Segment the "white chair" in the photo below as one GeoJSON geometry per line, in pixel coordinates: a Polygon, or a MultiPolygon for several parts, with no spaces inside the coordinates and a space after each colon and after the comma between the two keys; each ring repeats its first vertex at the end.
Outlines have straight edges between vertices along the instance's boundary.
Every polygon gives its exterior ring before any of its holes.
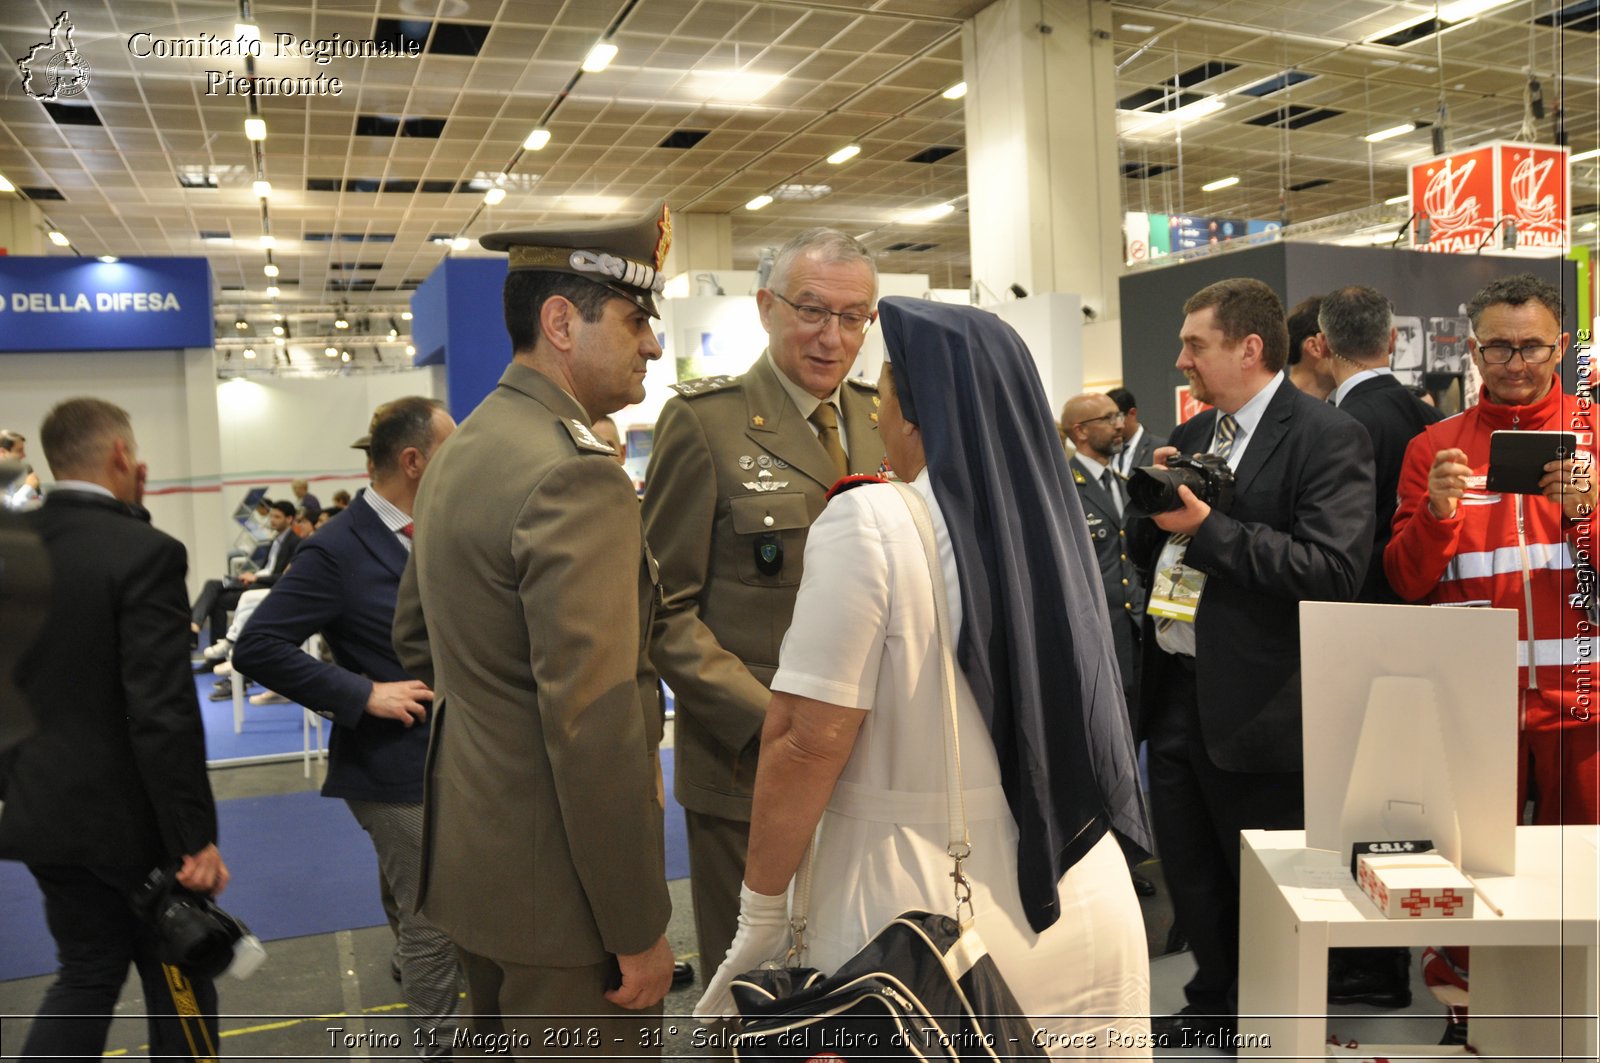
{"type": "MultiPolygon", "coordinates": [[[[315,730],[316,755],[319,761],[326,761],[326,753],[323,730],[323,717],[301,706],[302,716],[303,758],[304,777],[311,778],[312,731],[315,730]]],[[[231,677],[234,729],[236,734],[241,733],[244,721],[245,693],[249,680],[235,669],[231,677]]],[[[306,652],[320,657],[321,635],[313,635],[303,646],[306,652]]]]}

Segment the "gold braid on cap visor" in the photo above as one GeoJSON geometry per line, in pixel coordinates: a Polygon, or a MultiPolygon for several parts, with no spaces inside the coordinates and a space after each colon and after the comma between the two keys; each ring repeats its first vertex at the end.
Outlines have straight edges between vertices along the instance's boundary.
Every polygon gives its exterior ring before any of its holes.
{"type": "Polygon", "coordinates": [[[568,269],[583,274],[596,274],[627,286],[658,294],[662,292],[665,282],[664,276],[650,265],[604,252],[542,247],[517,246],[509,249],[509,269],[548,268],[568,269]]]}

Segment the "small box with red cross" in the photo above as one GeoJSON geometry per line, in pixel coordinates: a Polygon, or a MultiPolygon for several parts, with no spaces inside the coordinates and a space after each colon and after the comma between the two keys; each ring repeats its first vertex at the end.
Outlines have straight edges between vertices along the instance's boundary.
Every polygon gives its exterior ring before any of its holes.
{"type": "Polygon", "coordinates": [[[1472,885],[1453,863],[1436,853],[1410,853],[1402,855],[1363,854],[1358,857],[1357,881],[1363,891],[1383,914],[1389,918],[1458,919],[1470,918],[1473,913],[1474,890],[1472,885]]]}

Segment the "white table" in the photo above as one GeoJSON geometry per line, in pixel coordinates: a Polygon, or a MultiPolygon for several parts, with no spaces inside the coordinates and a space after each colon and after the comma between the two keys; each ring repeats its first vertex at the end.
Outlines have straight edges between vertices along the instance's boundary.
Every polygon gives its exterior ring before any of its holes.
{"type": "MultiPolygon", "coordinates": [[[[1349,855],[1304,848],[1304,831],[1243,831],[1241,839],[1241,941],[1239,1001],[1240,1055],[1312,1061],[1327,1058],[1327,950],[1331,947],[1471,945],[1469,1041],[1482,1057],[1596,1060],[1600,991],[1597,869],[1600,859],[1595,826],[1517,827],[1517,875],[1476,877],[1480,893],[1469,919],[1388,919],[1362,894],[1348,875],[1349,855]]],[[[1362,1056],[1423,1054],[1430,1058],[1466,1053],[1459,1049],[1363,1045],[1362,1056]]]]}

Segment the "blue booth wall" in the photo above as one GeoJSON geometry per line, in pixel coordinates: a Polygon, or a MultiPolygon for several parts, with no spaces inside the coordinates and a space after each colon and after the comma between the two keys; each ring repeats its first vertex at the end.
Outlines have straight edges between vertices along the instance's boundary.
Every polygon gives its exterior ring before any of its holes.
{"type": "Polygon", "coordinates": [[[0,352],[147,350],[211,347],[213,343],[212,285],[208,261],[198,258],[130,258],[108,263],[81,257],[0,256],[0,352]]]}
{"type": "Polygon", "coordinates": [[[503,289],[508,270],[506,258],[499,256],[491,258],[448,258],[440,264],[412,296],[414,365],[444,365],[448,403],[452,416],[460,423],[497,384],[512,355],[510,341],[504,324],[503,289]]]}

